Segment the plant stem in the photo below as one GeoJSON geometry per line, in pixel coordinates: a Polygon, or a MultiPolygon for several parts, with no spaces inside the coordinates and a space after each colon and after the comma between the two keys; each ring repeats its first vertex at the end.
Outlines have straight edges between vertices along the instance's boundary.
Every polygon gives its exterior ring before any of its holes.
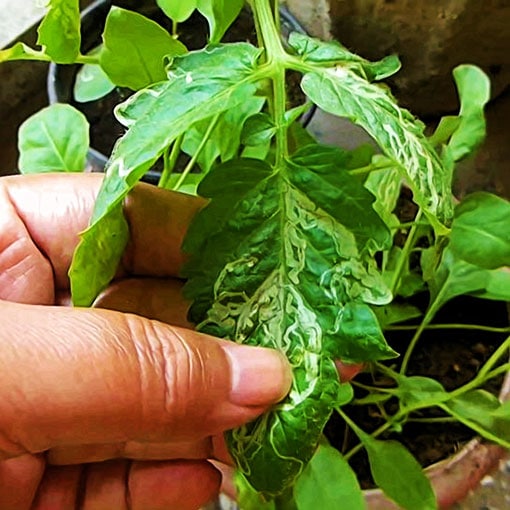
{"type": "MultiPolygon", "coordinates": [[[[494,333],[510,333],[510,327],[492,327],[488,326],[471,324],[455,323],[449,323],[447,324],[431,324],[427,325],[424,329],[429,330],[446,330],[453,329],[476,330],[494,333]]],[[[414,325],[403,325],[399,326],[390,326],[384,327],[385,331],[409,331],[417,329],[418,326],[414,325]]]]}
{"type": "MultiPolygon", "coordinates": [[[[336,408],[337,411],[347,424],[359,437],[359,433],[363,431],[351,420],[349,416],[344,413],[340,408],[336,408]]],[[[391,427],[392,424],[390,422],[386,422],[373,432],[370,435],[371,437],[376,438],[391,427]]],[[[355,446],[348,452],[344,456],[345,460],[348,460],[363,448],[363,443],[361,442],[355,446]]]]}
{"type": "Polygon", "coordinates": [[[407,238],[399,258],[398,257],[397,265],[394,271],[392,279],[390,285],[390,290],[394,296],[397,289],[401,279],[403,271],[405,267],[408,262],[410,253],[413,247],[415,242],[415,238],[416,234],[422,214],[422,210],[419,209],[414,221],[414,224],[409,231],[407,238]]]}
{"type": "Polygon", "coordinates": [[[405,374],[411,356],[417,343],[426,327],[429,325],[437,312],[442,302],[443,294],[447,291],[447,286],[443,285],[436,296],[434,300],[430,305],[421,323],[412,338],[405,352],[400,370],[400,374],[405,374]]]}
{"type": "Polygon", "coordinates": [[[456,418],[451,417],[447,416],[446,417],[424,418],[408,418],[407,422],[422,423],[431,424],[452,423],[457,422],[456,418]]]}
{"type": "Polygon", "coordinates": [[[394,168],[395,164],[394,162],[388,162],[390,163],[384,165],[378,164],[372,164],[372,163],[363,167],[357,168],[350,170],[348,170],[348,173],[352,175],[362,175],[370,173],[374,171],[383,170],[390,168],[394,168]]]}
{"type": "Polygon", "coordinates": [[[280,166],[288,155],[287,124],[285,120],[286,104],[286,86],[285,63],[287,60],[287,55],[282,44],[278,27],[278,16],[275,21],[269,0],[252,0],[252,5],[266,52],[266,58],[268,66],[272,69],[271,77],[273,88],[272,108],[273,120],[276,127],[276,166],[280,166]]]}
{"type": "Polygon", "coordinates": [[[79,55],[76,59],[76,63],[81,64],[92,64],[99,65],[99,59],[97,56],[85,55],[79,55]]]}
{"type": "Polygon", "coordinates": [[[217,122],[219,118],[219,114],[216,114],[212,119],[197,149],[183,171],[178,180],[173,189],[177,190],[183,183],[190,172],[194,166],[201,152],[205,146],[212,132],[216,126],[217,122]]]}
{"type": "Polygon", "coordinates": [[[172,173],[175,168],[176,163],[179,155],[184,135],[185,134],[181,134],[174,142],[171,148],[170,154],[168,152],[169,148],[165,151],[164,158],[164,167],[163,172],[157,186],[165,189],[169,188],[168,184],[172,173]]]}
{"type": "Polygon", "coordinates": [[[510,336],[505,339],[505,340],[496,350],[489,358],[484,364],[478,373],[476,378],[485,378],[489,373],[497,362],[501,359],[502,356],[510,350],[510,336]]]}

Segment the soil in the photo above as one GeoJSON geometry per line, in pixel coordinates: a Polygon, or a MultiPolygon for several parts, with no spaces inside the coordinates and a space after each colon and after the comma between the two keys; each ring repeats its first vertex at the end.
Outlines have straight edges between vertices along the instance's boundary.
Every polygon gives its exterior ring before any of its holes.
{"type": "MultiPolygon", "coordinates": [[[[408,368],[407,375],[419,375],[437,379],[448,391],[456,388],[471,380],[481,366],[507,336],[506,334],[488,333],[470,330],[430,330],[425,332],[419,342],[408,368]]],[[[457,451],[476,435],[470,429],[458,423],[423,424],[410,422],[404,425],[401,433],[392,432],[379,437],[383,439],[395,439],[404,444],[424,467],[448,457],[457,451]]],[[[498,327],[508,327],[508,312],[505,304],[465,297],[461,297],[451,301],[438,314],[435,320],[436,324],[455,323],[480,324],[498,327]]],[[[342,452],[346,452],[357,444],[356,437],[348,430],[340,417],[334,413],[327,425],[325,433],[331,443],[342,452]]],[[[384,423],[378,408],[374,406],[345,406],[344,410],[364,431],[371,432],[384,423]]],[[[350,464],[357,474],[362,488],[366,489],[374,487],[366,454],[362,451],[350,459],[350,464]]],[[[386,337],[391,346],[398,352],[403,353],[414,331],[406,332],[386,332],[386,337]]],[[[441,410],[432,408],[423,411],[419,417],[440,417],[445,415],[441,410]]],[[[492,380],[485,389],[497,395],[503,378],[492,380]]],[[[367,384],[374,385],[371,374],[362,373],[355,380],[367,384]]],[[[365,396],[362,390],[354,389],[358,397],[365,396]]],[[[391,412],[391,405],[386,408],[391,412]]]]}

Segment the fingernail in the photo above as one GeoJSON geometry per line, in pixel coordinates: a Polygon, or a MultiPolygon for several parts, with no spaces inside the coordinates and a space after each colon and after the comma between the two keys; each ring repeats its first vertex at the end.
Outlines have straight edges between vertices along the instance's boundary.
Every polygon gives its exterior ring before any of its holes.
{"type": "Polygon", "coordinates": [[[231,374],[231,387],[230,400],[233,404],[241,406],[261,406],[273,404],[281,400],[286,396],[290,389],[292,378],[290,366],[284,355],[275,350],[260,347],[244,346],[233,343],[224,346],[230,362],[231,374]]]}

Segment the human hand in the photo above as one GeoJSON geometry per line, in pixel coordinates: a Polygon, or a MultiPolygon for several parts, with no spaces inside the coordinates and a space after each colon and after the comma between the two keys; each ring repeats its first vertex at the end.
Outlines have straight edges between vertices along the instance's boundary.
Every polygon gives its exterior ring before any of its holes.
{"type": "Polygon", "coordinates": [[[189,221],[202,204],[201,200],[145,186],[137,187],[126,201],[125,210],[132,236],[114,284],[98,299],[97,305],[140,314],[136,315],[101,309],[75,309],[58,305],[69,303],[68,268],[78,239],[77,233],[86,228],[100,182],[100,176],[59,174],[0,178],[0,508],[5,510],[30,508],[58,510],[78,507],[86,509],[196,509],[215,496],[220,486],[220,474],[206,459],[221,457],[213,437],[252,419],[287,394],[291,377],[289,366],[278,353],[211,338],[181,327],[169,326],[160,321],[185,326],[186,305],[180,297],[180,282],[175,279],[183,260],[179,248],[189,221]]]}

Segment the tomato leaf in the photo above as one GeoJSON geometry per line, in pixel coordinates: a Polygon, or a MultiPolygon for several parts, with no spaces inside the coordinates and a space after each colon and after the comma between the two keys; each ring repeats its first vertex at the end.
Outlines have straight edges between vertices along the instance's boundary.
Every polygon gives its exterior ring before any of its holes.
{"type": "Polygon", "coordinates": [[[437,232],[443,234],[447,232],[445,226],[450,223],[453,212],[451,197],[451,169],[443,165],[441,160],[423,133],[424,126],[415,120],[409,112],[399,107],[388,91],[380,86],[370,83],[347,67],[336,66],[334,67],[320,67],[305,74],[302,81],[302,87],[307,96],[325,111],[348,119],[364,128],[375,140],[387,157],[395,161],[400,173],[412,190],[416,203],[421,206],[437,232]]]}
{"type": "Polygon", "coordinates": [[[80,172],[85,169],[86,157],[89,146],[89,125],[84,115],[70,105],[60,104],[54,104],[41,110],[27,119],[20,127],[18,137],[18,146],[20,154],[19,161],[19,170],[24,174],[62,171],[63,172],[80,172]]]}
{"type": "Polygon", "coordinates": [[[73,63],[80,52],[81,35],[80,34],[80,13],[78,0],[50,0],[48,4],[49,9],[38,28],[38,35],[37,44],[41,45],[43,50],[54,62],[64,64],[69,63],[73,63]]]}
{"type": "MultiPolygon", "coordinates": [[[[238,157],[241,143],[241,135],[244,124],[247,118],[259,112],[265,103],[264,99],[260,97],[252,97],[247,99],[244,103],[226,111],[220,115],[215,127],[208,139],[205,146],[199,155],[197,161],[202,171],[208,172],[217,160],[224,161],[238,157]],[[224,135],[228,132],[228,136],[224,135]]],[[[182,145],[182,150],[189,155],[193,156],[201,142],[207,129],[209,124],[209,119],[196,124],[190,129],[185,134],[182,145]]]]}
{"type": "Polygon", "coordinates": [[[104,45],[100,55],[100,65],[112,82],[118,86],[127,87],[133,90],[138,90],[166,78],[164,58],[168,56],[172,57],[183,54],[187,51],[184,45],[175,39],[159,25],[155,22],[137,13],[114,6],[110,11],[107,18],[103,35],[104,45]]]}
{"type": "Polygon", "coordinates": [[[241,10],[244,4],[244,0],[197,0],[197,7],[201,14],[207,19],[210,30],[210,42],[217,43],[221,40],[226,31],[237,17],[241,10]]]}
{"type": "Polygon", "coordinates": [[[186,21],[191,15],[197,6],[197,0],[157,0],[157,4],[163,11],[166,15],[174,21],[180,23],[186,21]]]}
{"type": "Polygon", "coordinates": [[[391,76],[400,70],[401,66],[399,59],[396,55],[391,55],[384,58],[378,62],[371,62],[349,51],[347,48],[337,41],[323,41],[298,32],[292,32],[289,37],[289,46],[296,51],[298,55],[302,56],[304,61],[311,62],[320,63],[324,65],[334,65],[339,64],[348,67],[361,76],[371,81],[379,81],[391,76]]]}
{"type": "MultiPolygon", "coordinates": [[[[97,199],[91,224],[77,249],[70,272],[73,288],[73,302],[87,307],[110,280],[112,272],[118,265],[121,249],[103,252],[100,242],[106,235],[103,231],[111,228],[103,223],[108,215],[121,201],[169,145],[190,126],[210,116],[232,108],[254,95],[256,88],[245,80],[254,72],[259,54],[258,49],[246,43],[238,43],[190,53],[176,58],[169,69],[171,79],[131,96],[119,111],[130,128],[117,144],[107,166],[106,175],[97,199]],[[81,266],[86,262],[88,269],[86,274],[81,266]]],[[[119,237],[115,242],[127,242],[127,237],[119,237]]]]}
{"type": "Polygon", "coordinates": [[[50,62],[52,58],[43,51],[34,50],[25,44],[21,42],[17,42],[11,47],[6,49],[0,50],[0,63],[9,61],[18,60],[34,60],[50,62]]]}
{"type": "MultiPolygon", "coordinates": [[[[102,98],[114,89],[115,85],[109,78],[99,64],[87,64],[82,65],[76,76],[73,92],[74,97],[77,102],[87,102],[96,100],[102,98]]],[[[102,45],[99,45],[87,54],[91,56],[97,56],[101,53],[102,45]]]]}
{"type": "Polygon", "coordinates": [[[267,162],[239,159],[214,167],[199,185],[199,194],[211,200],[191,225],[183,247],[191,256],[182,275],[189,278],[185,288],[186,297],[193,299],[189,317],[202,331],[239,342],[276,348],[285,353],[294,369],[294,382],[288,397],[259,419],[229,433],[228,442],[233,457],[251,485],[268,496],[279,495],[290,486],[312,456],[324,426],[338,398],[339,379],[332,359],[368,360],[388,358],[396,355],[386,343],[375,318],[366,303],[387,303],[391,297],[376,270],[366,262],[362,254],[374,241],[385,243],[387,232],[383,224],[371,207],[373,198],[360,182],[343,169],[341,154],[334,149],[308,146],[299,151],[281,166],[271,167],[267,162]],[[371,226],[361,233],[361,225],[371,226]],[[351,221],[356,210],[356,222],[351,221]]]}

